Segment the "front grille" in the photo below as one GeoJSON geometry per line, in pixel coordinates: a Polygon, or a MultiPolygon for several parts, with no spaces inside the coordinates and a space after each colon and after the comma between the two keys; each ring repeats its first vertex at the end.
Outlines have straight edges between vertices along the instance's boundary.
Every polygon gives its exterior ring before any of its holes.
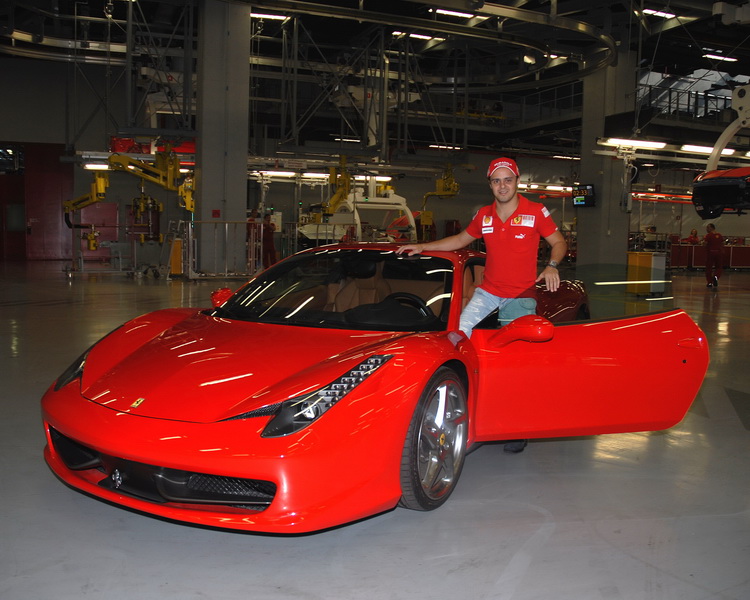
{"type": "Polygon", "coordinates": [[[206,494],[212,494],[232,496],[250,496],[255,495],[259,497],[275,494],[275,485],[271,484],[265,485],[267,482],[194,473],[190,477],[187,484],[189,489],[206,494]]]}
{"type": "Polygon", "coordinates": [[[50,428],[50,436],[55,449],[67,467],[75,471],[94,469],[100,471],[104,476],[98,483],[101,487],[157,503],[174,502],[237,506],[258,511],[270,505],[276,493],[276,485],[270,481],[230,477],[173,469],[131,461],[102,454],[50,428]]]}
{"type": "Polygon", "coordinates": [[[61,434],[54,429],[50,427],[50,436],[54,447],[68,468],[72,470],[83,470],[101,467],[101,461],[98,453],[88,448],[61,434]]]}

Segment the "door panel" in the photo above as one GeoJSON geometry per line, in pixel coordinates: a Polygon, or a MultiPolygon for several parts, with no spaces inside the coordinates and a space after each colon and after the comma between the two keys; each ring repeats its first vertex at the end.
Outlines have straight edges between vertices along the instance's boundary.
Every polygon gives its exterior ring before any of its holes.
{"type": "Polygon", "coordinates": [[[24,197],[23,176],[15,173],[7,173],[0,176],[0,260],[25,260],[26,231],[25,224],[24,197]]]}
{"type": "Polygon", "coordinates": [[[674,425],[683,418],[699,389],[708,366],[708,350],[704,334],[685,312],[677,310],[625,319],[555,326],[552,339],[545,342],[514,341],[503,346],[497,343],[502,331],[475,330],[470,341],[477,350],[480,367],[480,380],[475,421],[477,441],[534,437],[551,437],[665,429],[674,425]]]}
{"type": "Polygon", "coordinates": [[[25,208],[23,203],[9,203],[4,206],[4,217],[0,223],[2,230],[3,244],[3,258],[11,260],[24,260],[26,257],[26,239],[25,208]]]}

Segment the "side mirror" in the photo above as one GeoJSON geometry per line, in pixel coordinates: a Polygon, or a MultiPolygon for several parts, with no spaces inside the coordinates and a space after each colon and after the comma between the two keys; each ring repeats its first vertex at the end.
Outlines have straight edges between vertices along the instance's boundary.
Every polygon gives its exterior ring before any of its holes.
{"type": "Polygon", "coordinates": [[[217,308],[224,304],[234,293],[231,289],[227,288],[220,288],[220,289],[213,291],[210,296],[213,307],[217,308]]]}
{"type": "Polygon", "coordinates": [[[551,340],[554,335],[554,325],[546,318],[535,315],[527,315],[518,318],[502,328],[493,336],[489,340],[489,344],[494,347],[501,347],[509,344],[515,341],[537,342],[545,342],[551,340]]]}

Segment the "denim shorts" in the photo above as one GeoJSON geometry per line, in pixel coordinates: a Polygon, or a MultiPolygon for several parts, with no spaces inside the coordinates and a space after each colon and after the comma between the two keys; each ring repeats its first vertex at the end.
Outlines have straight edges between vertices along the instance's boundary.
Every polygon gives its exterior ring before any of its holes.
{"type": "Polygon", "coordinates": [[[481,288],[477,288],[469,302],[461,313],[459,328],[470,338],[474,327],[494,310],[498,308],[498,320],[500,326],[506,325],[518,317],[535,313],[537,304],[535,298],[501,298],[486,291],[481,288]]]}

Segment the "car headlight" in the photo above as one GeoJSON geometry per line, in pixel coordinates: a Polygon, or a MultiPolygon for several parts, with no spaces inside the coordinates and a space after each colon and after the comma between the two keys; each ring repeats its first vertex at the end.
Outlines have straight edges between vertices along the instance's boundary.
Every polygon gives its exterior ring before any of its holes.
{"type": "Polygon", "coordinates": [[[58,378],[54,386],[54,391],[58,391],[63,387],[74,381],[82,377],[86,360],[90,349],[89,349],[76,359],[58,378]]]}
{"type": "Polygon", "coordinates": [[[87,358],[94,347],[110,335],[122,327],[124,326],[122,324],[114,329],[91,346],[68,367],[58,378],[54,386],[54,391],[58,391],[65,386],[77,379],[81,379],[87,358]]]}
{"type": "MultiPolygon", "coordinates": [[[[294,433],[309,425],[322,416],[334,405],[390,359],[393,355],[373,355],[368,358],[330,384],[313,392],[289,399],[277,405],[277,411],[274,418],[270,420],[261,435],[263,437],[279,437],[294,433]]],[[[244,416],[251,416],[251,412],[244,416]]]]}

